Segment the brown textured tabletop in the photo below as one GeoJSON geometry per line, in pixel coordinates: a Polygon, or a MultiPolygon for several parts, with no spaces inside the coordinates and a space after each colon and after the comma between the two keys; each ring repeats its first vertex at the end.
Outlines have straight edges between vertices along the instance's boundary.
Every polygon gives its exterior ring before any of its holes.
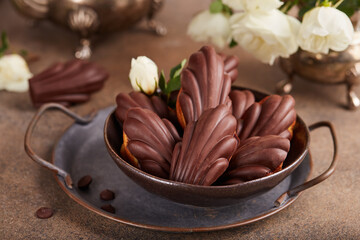
{"type": "MultiPolygon", "coordinates": [[[[339,144],[339,163],[334,175],[322,183],[306,191],[288,208],[268,218],[248,225],[221,231],[185,234],[160,232],[129,226],[109,220],[86,209],[69,198],[60,188],[50,172],[34,163],[25,153],[23,145],[25,130],[36,110],[31,104],[28,93],[11,93],[0,90],[0,239],[7,239],[360,239],[360,189],[358,185],[360,177],[359,159],[360,111],[348,111],[341,107],[345,102],[345,86],[323,86],[297,79],[292,93],[296,101],[296,110],[308,125],[321,120],[329,120],[336,126],[339,144]],[[56,212],[50,219],[40,219],[35,216],[37,210],[42,206],[52,207],[56,212]]],[[[96,39],[92,60],[107,68],[110,74],[110,78],[101,91],[93,95],[90,102],[70,108],[81,116],[94,109],[101,109],[114,104],[116,94],[121,91],[128,92],[131,88],[128,78],[131,58],[144,55],[154,60],[158,66],[168,72],[170,68],[200,48],[201,44],[192,42],[185,34],[188,21],[194,13],[207,6],[208,1],[168,1],[157,18],[167,25],[169,31],[167,37],[159,37],[147,32],[141,24],[131,30],[102,37],[96,39]]],[[[47,22],[41,22],[34,26],[18,14],[7,0],[0,0],[0,30],[7,31],[13,49],[24,49],[39,56],[39,60],[30,64],[31,72],[37,73],[53,62],[69,60],[77,43],[77,36],[64,29],[56,27],[47,22]]],[[[235,84],[267,92],[272,92],[276,83],[285,76],[277,66],[270,66],[262,64],[240,49],[236,48],[225,52],[236,54],[240,57],[239,77],[235,84]]],[[[62,133],[72,122],[67,118],[57,113],[52,113],[41,119],[33,138],[33,147],[44,159],[50,159],[53,146],[62,133]]],[[[313,177],[328,168],[332,153],[330,135],[326,129],[320,129],[311,134],[311,149],[314,162],[313,177]]]]}

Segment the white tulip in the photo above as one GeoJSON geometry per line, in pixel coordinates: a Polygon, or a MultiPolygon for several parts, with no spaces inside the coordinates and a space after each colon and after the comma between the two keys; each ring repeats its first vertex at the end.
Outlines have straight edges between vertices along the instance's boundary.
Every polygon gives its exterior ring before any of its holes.
{"type": "Polygon", "coordinates": [[[342,51],[346,49],[352,41],[354,30],[351,21],[344,12],[332,7],[317,7],[304,14],[303,21],[298,34],[298,45],[304,50],[316,53],[322,53],[327,54],[330,48],[335,51],[342,51]]]}
{"type": "Polygon", "coordinates": [[[222,48],[229,43],[231,39],[229,38],[230,32],[229,17],[221,13],[217,13],[213,14],[208,10],[206,10],[201,12],[193,18],[188,27],[187,34],[194,40],[200,42],[210,42],[220,48],[222,48]]]}
{"type": "Polygon", "coordinates": [[[227,5],[234,10],[243,11],[247,11],[260,10],[267,11],[279,8],[279,7],[284,3],[279,0],[222,0],[223,3],[227,5]]]}
{"type": "Polygon", "coordinates": [[[298,47],[296,40],[297,33],[301,23],[293,17],[287,15],[276,9],[274,9],[266,12],[262,11],[253,11],[246,13],[238,13],[233,15],[230,20],[231,26],[233,30],[233,37],[238,44],[263,62],[266,63],[272,64],[278,56],[284,57],[288,57],[292,54],[297,51],[298,47]]]}
{"type": "Polygon", "coordinates": [[[28,80],[32,75],[25,61],[20,55],[16,54],[12,54],[10,55],[6,55],[0,58],[0,90],[4,90],[18,92],[23,92],[27,91],[29,87],[28,80]]]}
{"type": "Polygon", "coordinates": [[[156,89],[157,88],[159,79],[158,74],[158,69],[156,64],[150,59],[145,56],[140,56],[136,59],[132,58],[131,63],[131,67],[129,75],[130,81],[132,86],[135,91],[142,91],[149,95],[151,95],[156,89]]]}

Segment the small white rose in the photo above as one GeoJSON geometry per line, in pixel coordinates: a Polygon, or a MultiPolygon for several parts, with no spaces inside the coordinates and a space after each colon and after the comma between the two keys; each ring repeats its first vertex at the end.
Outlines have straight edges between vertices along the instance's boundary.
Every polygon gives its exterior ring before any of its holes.
{"type": "Polygon", "coordinates": [[[201,12],[193,18],[188,27],[187,33],[194,41],[203,42],[210,42],[220,48],[224,48],[225,45],[230,42],[230,32],[229,17],[221,13],[217,13],[213,14],[208,10],[206,10],[201,12]]]}
{"type": "Polygon", "coordinates": [[[352,41],[354,30],[351,21],[344,12],[332,7],[317,7],[305,13],[298,35],[298,45],[304,50],[316,53],[322,53],[327,54],[330,49],[337,51],[342,51],[346,49],[352,41]]]}
{"type": "Polygon", "coordinates": [[[227,5],[234,10],[243,11],[247,11],[260,10],[267,11],[279,8],[284,3],[279,0],[223,0],[222,2],[227,5]]]}
{"type": "Polygon", "coordinates": [[[140,56],[136,58],[138,59],[132,59],[131,63],[131,67],[129,75],[130,81],[132,86],[135,91],[142,91],[149,95],[151,95],[156,89],[157,88],[159,79],[158,74],[158,69],[156,64],[150,59],[145,56],[140,56]]]}
{"type": "Polygon", "coordinates": [[[296,40],[297,33],[301,23],[293,17],[287,15],[276,9],[274,9],[266,12],[262,11],[253,11],[245,13],[238,13],[233,15],[230,20],[231,26],[233,30],[232,36],[241,47],[254,55],[263,62],[266,63],[273,64],[275,60],[278,56],[284,57],[288,57],[297,51],[298,47],[296,40]]]}
{"type": "Polygon", "coordinates": [[[6,55],[0,58],[0,90],[4,90],[18,92],[24,92],[28,90],[29,86],[28,79],[32,77],[32,73],[30,72],[26,62],[20,55],[16,54],[12,54],[10,55],[6,55]]]}

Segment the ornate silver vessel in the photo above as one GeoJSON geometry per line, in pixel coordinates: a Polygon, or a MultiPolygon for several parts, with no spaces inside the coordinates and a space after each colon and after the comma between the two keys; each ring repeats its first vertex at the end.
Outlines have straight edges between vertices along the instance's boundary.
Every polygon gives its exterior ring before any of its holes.
{"type": "Polygon", "coordinates": [[[345,50],[341,52],[335,52],[333,51],[328,54],[314,54],[300,49],[288,59],[282,58],[280,60],[280,66],[288,76],[286,80],[280,81],[277,85],[277,92],[281,94],[288,93],[292,90],[292,84],[294,80],[294,76],[297,75],[307,80],[323,84],[345,84],[347,87],[347,91],[346,95],[347,99],[347,108],[352,109],[357,109],[360,105],[360,101],[353,89],[355,85],[360,82],[360,31],[355,32],[352,44],[345,50]]]}
{"type": "Polygon", "coordinates": [[[148,27],[157,34],[161,35],[165,35],[167,31],[165,27],[153,19],[156,13],[162,7],[163,0],[75,0],[12,0],[13,4],[22,14],[33,19],[48,19],[60,25],[67,27],[81,35],[80,42],[81,46],[75,53],[75,57],[80,58],[89,58],[91,55],[90,40],[92,35],[96,33],[103,33],[116,31],[124,29],[133,25],[142,19],[146,18],[148,27]]]}

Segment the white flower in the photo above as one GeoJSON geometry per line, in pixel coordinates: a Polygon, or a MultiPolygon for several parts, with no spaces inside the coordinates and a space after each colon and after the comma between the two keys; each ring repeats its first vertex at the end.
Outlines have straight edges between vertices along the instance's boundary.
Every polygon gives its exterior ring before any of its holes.
{"type": "Polygon", "coordinates": [[[223,3],[227,5],[234,10],[247,11],[260,10],[267,11],[279,8],[279,7],[284,3],[279,0],[222,0],[223,3]]]}
{"type": "Polygon", "coordinates": [[[232,35],[236,42],[246,50],[254,55],[263,62],[273,64],[274,60],[279,56],[284,57],[288,57],[292,54],[297,51],[298,47],[296,40],[297,33],[301,23],[296,19],[283,13],[276,9],[267,12],[261,11],[254,11],[246,13],[238,13],[233,15],[230,20],[231,26],[233,30],[232,35]]]}
{"type": "Polygon", "coordinates": [[[159,79],[158,74],[158,69],[156,64],[150,59],[145,56],[140,56],[136,59],[132,59],[131,63],[131,67],[129,75],[130,81],[132,86],[135,91],[142,91],[149,95],[151,95],[156,89],[157,88],[159,79]]]}
{"type": "Polygon", "coordinates": [[[351,43],[354,32],[352,24],[350,20],[344,12],[332,7],[317,7],[305,13],[298,35],[298,45],[304,50],[316,53],[322,53],[327,54],[330,49],[337,51],[344,51],[349,45],[351,43]]]}
{"type": "Polygon", "coordinates": [[[29,86],[28,79],[32,77],[32,75],[24,59],[20,55],[16,54],[12,54],[10,55],[6,55],[0,58],[0,90],[4,90],[18,92],[23,92],[27,91],[29,86]]]}
{"type": "Polygon", "coordinates": [[[206,11],[201,12],[193,18],[188,27],[187,34],[194,40],[200,42],[210,42],[222,49],[226,44],[230,42],[230,32],[229,17],[221,13],[212,14],[209,10],[204,10],[206,11]]]}

